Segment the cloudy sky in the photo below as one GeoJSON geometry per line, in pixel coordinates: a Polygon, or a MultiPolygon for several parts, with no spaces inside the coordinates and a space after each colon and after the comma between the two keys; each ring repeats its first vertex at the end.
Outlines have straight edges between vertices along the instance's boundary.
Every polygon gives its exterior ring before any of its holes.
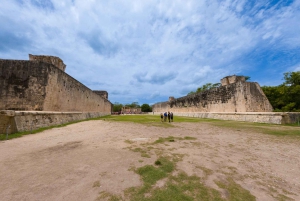
{"type": "Polygon", "coordinates": [[[222,77],[235,74],[250,76],[252,82],[257,82],[261,85],[275,86],[282,83],[283,73],[291,71],[300,71],[300,0],[167,0],[13,0],[1,0],[0,9],[0,59],[17,59],[28,60],[28,54],[59,56],[67,66],[67,73],[93,90],[106,90],[109,94],[109,100],[113,103],[117,102],[125,104],[134,102],[151,104],[168,100],[168,96],[181,97],[207,83],[218,83],[222,77]]]}

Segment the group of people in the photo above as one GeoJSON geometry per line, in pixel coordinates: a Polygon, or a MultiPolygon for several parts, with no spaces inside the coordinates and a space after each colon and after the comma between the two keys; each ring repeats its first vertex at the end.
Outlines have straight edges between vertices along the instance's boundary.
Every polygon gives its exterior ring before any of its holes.
{"type": "Polygon", "coordinates": [[[173,122],[173,113],[168,111],[169,112],[162,113],[160,114],[161,118],[161,122],[166,122],[167,118],[169,122],[173,122]]]}

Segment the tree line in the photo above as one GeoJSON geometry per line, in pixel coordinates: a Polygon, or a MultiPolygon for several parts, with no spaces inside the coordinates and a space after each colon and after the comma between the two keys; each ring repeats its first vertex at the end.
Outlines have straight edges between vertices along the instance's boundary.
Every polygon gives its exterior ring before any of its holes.
{"type": "Polygon", "coordinates": [[[123,107],[132,108],[141,108],[141,111],[144,112],[152,112],[152,108],[149,104],[145,104],[139,105],[139,103],[137,102],[133,102],[130,104],[124,104],[124,105],[120,103],[116,102],[113,105],[113,112],[121,112],[123,107]]]}
{"type": "Polygon", "coordinates": [[[274,109],[274,111],[281,112],[300,112],[300,71],[295,71],[297,72],[288,72],[284,73],[284,77],[283,78],[284,82],[281,84],[277,86],[263,86],[261,87],[263,91],[269,100],[274,109]]]}

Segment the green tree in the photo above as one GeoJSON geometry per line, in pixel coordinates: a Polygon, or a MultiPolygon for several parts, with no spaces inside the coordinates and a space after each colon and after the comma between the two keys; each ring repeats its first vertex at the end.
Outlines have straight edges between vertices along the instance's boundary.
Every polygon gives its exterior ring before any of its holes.
{"type": "Polygon", "coordinates": [[[281,87],[285,87],[281,85],[279,86],[263,86],[261,87],[275,111],[281,111],[281,109],[285,104],[283,99],[284,89],[281,87]]]}
{"type": "Polygon", "coordinates": [[[144,112],[152,112],[152,109],[149,104],[143,104],[141,107],[141,111],[144,112]]]}
{"type": "Polygon", "coordinates": [[[193,91],[190,92],[186,95],[191,95],[197,93],[193,91]]]}
{"type": "Polygon", "coordinates": [[[247,81],[251,79],[251,77],[249,76],[243,76],[245,77],[245,81],[247,81]]]}
{"type": "Polygon", "coordinates": [[[113,112],[120,112],[122,109],[123,105],[117,102],[116,101],[113,105],[113,112]]]}
{"type": "Polygon", "coordinates": [[[139,102],[132,102],[131,104],[126,104],[125,106],[127,107],[134,108],[138,108],[141,106],[137,103],[139,102]]]}
{"type": "Polygon", "coordinates": [[[300,85],[300,71],[295,71],[297,72],[288,72],[284,73],[284,80],[285,80],[284,84],[291,86],[293,86],[300,85]]]}
{"type": "Polygon", "coordinates": [[[286,111],[284,112],[300,111],[300,71],[295,71],[297,72],[288,72],[284,73],[284,83],[278,86],[263,86],[262,89],[269,100],[274,109],[274,111],[286,111]]]}

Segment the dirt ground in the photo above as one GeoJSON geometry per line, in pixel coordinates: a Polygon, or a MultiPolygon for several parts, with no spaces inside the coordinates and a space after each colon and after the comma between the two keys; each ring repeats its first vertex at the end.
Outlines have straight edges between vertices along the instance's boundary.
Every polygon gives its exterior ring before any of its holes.
{"type": "Polygon", "coordinates": [[[153,142],[160,137],[166,137],[170,136],[179,137],[190,136],[198,139],[187,141],[178,141],[153,145],[161,150],[163,154],[184,154],[182,160],[176,164],[176,169],[184,171],[189,175],[196,175],[205,179],[205,185],[218,189],[226,198],[226,193],[216,185],[214,181],[224,179],[229,176],[237,183],[247,190],[259,200],[263,201],[274,200],[300,200],[300,140],[291,137],[275,136],[251,132],[246,132],[236,129],[224,128],[213,126],[207,123],[172,123],[176,126],[169,128],[146,126],[134,123],[100,121],[88,121],[70,125],[66,127],[52,129],[37,134],[25,136],[21,138],[0,142],[0,200],[6,201],[11,200],[26,200],[30,201],[39,200],[49,201],[70,200],[99,200],[99,193],[106,192],[117,195],[123,195],[124,190],[130,187],[142,185],[141,177],[131,169],[153,163],[157,158],[155,152],[151,152],[150,158],[142,157],[141,153],[130,150],[135,147],[143,146],[143,144],[153,142]]]}

